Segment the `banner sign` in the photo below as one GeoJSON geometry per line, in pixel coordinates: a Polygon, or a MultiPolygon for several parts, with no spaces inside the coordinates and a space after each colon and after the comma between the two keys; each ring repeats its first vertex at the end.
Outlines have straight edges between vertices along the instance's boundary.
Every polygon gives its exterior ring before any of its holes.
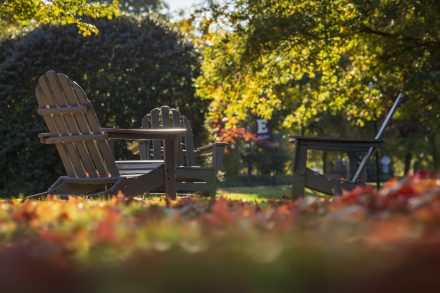
{"type": "Polygon", "coordinates": [[[271,139],[269,124],[269,121],[265,119],[258,118],[256,119],[257,131],[257,141],[266,141],[271,139]]]}

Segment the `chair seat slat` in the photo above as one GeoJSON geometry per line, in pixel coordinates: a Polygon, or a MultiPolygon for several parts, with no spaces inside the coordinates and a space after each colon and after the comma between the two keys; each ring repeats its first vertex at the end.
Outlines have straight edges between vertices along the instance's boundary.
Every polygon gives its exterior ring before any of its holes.
{"type": "Polygon", "coordinates": [[[149,169],[131,170],[120,170],[120,174],[123,175],[136,175],[147,174],[157,169],[155,168],[151,168],[149,169]]]}

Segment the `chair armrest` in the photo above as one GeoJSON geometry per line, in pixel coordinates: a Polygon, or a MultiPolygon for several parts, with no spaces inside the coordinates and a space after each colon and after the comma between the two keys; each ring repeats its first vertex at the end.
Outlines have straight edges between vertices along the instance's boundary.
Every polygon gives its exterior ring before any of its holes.
{"type": "Polygon", "coordinates": [[[207,155],[212,156],[212,167],[215,173],[219,170],[222,164],[224,154],[224,150],[228,143],[219,142],[195,149],[194,154],[199,156],[202,155],[207,155]]]}
{"type": "Polygon", "coordinates": [[[186,129],[181,128],[165,129],[128,129],[106,128],[101,128],[102,131],[107,134],[109,139],[117,139],[132,140],[155,139],[172,139],[183,135],[186,133],[186,129]]]}
{"type": "Polygon", "coordinates": [[[210,144],[206,146],[201,147],[194,150],[194,153],[197,155],[203,155],[208,154],[208,155],[213,153],[215,148],[223,148],[229,145],[230,144],[222,142],[218,142],[216,143],[210,144]]]}
{"type": "Polygon", "coordinates": [[[294,142],[298,144],[307,146],[308,149],[324,150],[333,151],[367,151],[371,148],[378,148],[382,145],[383,141],[382,139],[370,139],[348,138],[322,137],[293,136],[291,136],[289,142],[294,142]]]}

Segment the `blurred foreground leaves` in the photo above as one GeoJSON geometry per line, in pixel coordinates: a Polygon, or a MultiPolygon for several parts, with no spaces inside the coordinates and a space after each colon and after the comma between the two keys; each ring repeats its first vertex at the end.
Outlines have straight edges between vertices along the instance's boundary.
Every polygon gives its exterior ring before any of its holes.
{"type": "Polygon", "coordinates": [[[205,199],[192,196],[183,197],[174,203],[162,198],[126,198],[122,195],[106,200],[89,200],[71,197],[66,201],[51,197],[44,201],[28,201],[22,204],[17,200],[0,201],[0,291],[5,292],[47,292],[55,290],[66,292],[277,292],[339,292],[413,292],[417,291],[434,292],[440,256],[440,181],[435,178],[426,178],[418,175],[399,181],[390,181],[380,192],[368,186],[360,188],[333,199],[309,197],[294,200],[284,197],[259,204],[223,199],[205,199]]]}

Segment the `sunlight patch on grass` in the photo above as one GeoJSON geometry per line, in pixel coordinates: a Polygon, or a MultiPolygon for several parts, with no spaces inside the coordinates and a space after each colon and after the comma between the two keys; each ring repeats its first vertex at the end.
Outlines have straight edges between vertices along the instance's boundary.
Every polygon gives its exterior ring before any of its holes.
{"type": "Polygon", "coordinates": [[[219,189],[217,193],[217,197],[222,196],[226,198],[234,200],[253,201],[261,202],[271,198],[279,198],[283,195],[288,196],[290,195],[290,186],[256,186],[252,187],[235,187],[219,189]]]}
{"type": "MultiPolygon", "coordinates": [[[[282,186],[263,186],[241,187],[231,187],[219,189],[217,193],[217,197],[221,196],[232,200],[253,201],[260,202],[265,201],[272,198],[279,198],[284,195],[290,198],[291,194],[291,185],[284,185],[282,186]]],[[[317,196],[321,197],[325,195],[318,193],[310,190],[306,190],[306,196],[317,196]]]]}

